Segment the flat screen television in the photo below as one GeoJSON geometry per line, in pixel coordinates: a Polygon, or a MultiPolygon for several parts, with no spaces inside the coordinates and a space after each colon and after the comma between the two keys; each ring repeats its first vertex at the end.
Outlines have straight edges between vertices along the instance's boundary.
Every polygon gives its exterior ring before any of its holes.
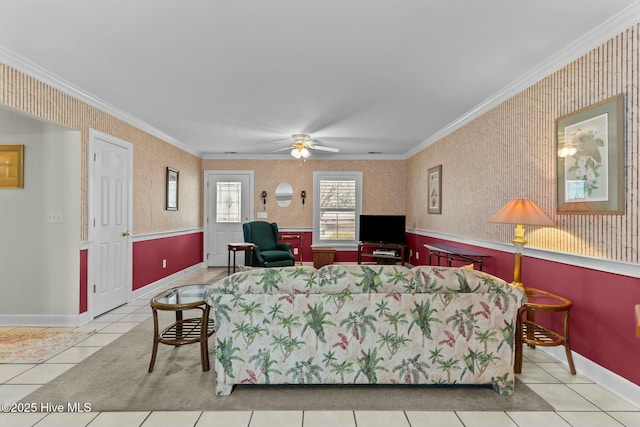
{"type": "Polygon", "coordinates": [[[406,217],[403,215],[360,215],[359,230],[360,233],[359,240],[363,242],[387,243],[396,244],[405,244],[405,227],[406,217]]]}

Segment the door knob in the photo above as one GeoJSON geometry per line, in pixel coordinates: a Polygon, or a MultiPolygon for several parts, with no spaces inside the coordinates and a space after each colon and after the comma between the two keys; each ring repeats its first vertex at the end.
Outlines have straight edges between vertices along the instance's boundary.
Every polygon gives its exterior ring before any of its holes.
{"type": "Polygon", "coordinates": [[[127,231],[129,230],[125,231],[121,233],[123,237],[126,237],[130,235],[129,231],[127,231]]]}

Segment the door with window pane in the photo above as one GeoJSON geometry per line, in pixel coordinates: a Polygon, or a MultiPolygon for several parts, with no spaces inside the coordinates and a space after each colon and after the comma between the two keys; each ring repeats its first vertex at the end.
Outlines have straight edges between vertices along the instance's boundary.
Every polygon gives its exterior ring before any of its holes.
{"type": "MultiPolygon", "coordinates": [[[[244,238],[242,228],[242,223],[249,221],[252,215],[251,197],[252,191],[252,173],[245,171],[235,171],[217,172],[213,171],[207,174],[207,212],[206,216],[207,238],[206,258],[208,266],[227,266],[228,252],[227,247],[228,243],[243,242],[244,238]]],[[[244,256],[237,256],[237,265],[244,265],[244,256]]]]}

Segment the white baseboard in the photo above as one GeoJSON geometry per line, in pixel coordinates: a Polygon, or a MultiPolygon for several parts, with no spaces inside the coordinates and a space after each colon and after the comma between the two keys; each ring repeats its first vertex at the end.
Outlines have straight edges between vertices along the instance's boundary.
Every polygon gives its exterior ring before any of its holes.
{"type": "Polygon", "coordinates": [[[28,326],[57,327],[75,327],[83,325],[89,322],[91,319],[87,311],[83,313],[74,315],[52,314],[16,314],[0,315],[0,325],[7,326],[28,326]]]}
{"type": "MultiPolygon", "coordinates": [[[[0,314],[0,325],[5,326],[31,326],[54,327],[75,327],[83,325],[93,320],[88,311],[83,313],[74,315],[54,314],[0,314]]],[[[136,290],[130,293],[129,301],[140,298],[146,297],[151,298],[161,288],[168,285],[173,281],[188,273],[201,268],[207,268],[203,263],[199,263],[186,269],[136,290]]]]}
{"type": "Polygon", "coordinates": [[[149,284],[130,293],[129,301],[142,298],[152,298],[158,291],[172,282],[186,274],[199,269],[206,268],[205,263],[199,263],[157,281],[149,284]]]}
{"type": "MultiPolygon", "coordinates": [[[[581,375],[591,380],[595,383],[603,387],[612,393],[637,406],[640,401],[640,387],[624,378],[586,358],[577,353],[572,352],[575,369],[581,375]]],[[[538,346],[536,348],[541,350],[563,363],[568,366],[566,358],[565,350],[563,346],[551,347],[544,347],[538,346]]]]}

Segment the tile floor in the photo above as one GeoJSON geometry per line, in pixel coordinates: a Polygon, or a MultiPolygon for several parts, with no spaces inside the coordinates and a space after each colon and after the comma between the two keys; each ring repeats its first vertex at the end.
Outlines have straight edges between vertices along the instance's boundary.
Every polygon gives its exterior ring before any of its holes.
{"type": "MultiPolygon", "coordinates": [[[[78,426],[101,427],[105,426],[176,427],[196,426],[253,427],[390,427],[425,427],[429,426],[448,427],[538,427],[542,426],[605,427],[640,427],[640,407],[620,398],[581,375],[572,376],[565,365],[542,351],[526,349],[523,371],[519,378],[555,408],[554,412],[485,412],[463,411],[253,411],[221,412],[182,411],[75,413],[0,413],[0,426],[74,427],[78,426]]],[[[16,402],[111,342],[151,316],[147,296],[115,309],[78,329],[99,331],[88,339],[40,364],[0,364],[0,402],[16,402]]],[[[220,273],[222,269],[203,269],[188,274],[173,282],[170,286],[206,281],[220,273]]]]}

